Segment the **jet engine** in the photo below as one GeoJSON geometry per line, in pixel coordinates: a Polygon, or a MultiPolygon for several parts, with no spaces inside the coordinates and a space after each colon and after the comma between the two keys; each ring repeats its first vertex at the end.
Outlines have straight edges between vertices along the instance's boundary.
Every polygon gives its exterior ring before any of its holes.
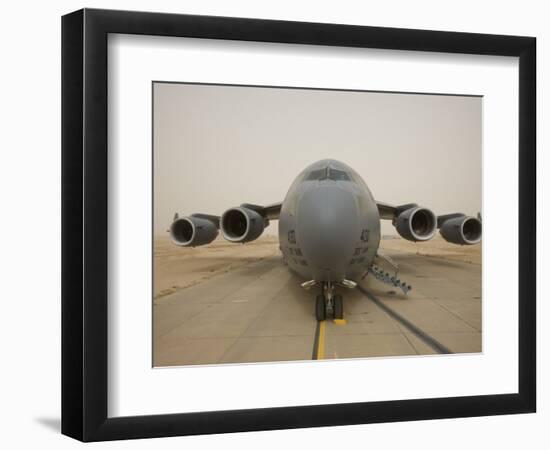
{"type": "Polygon", "coordinates": [[[415,206],[401,212],[394,220],[394,225],[400,236],[411,241],[425,241],[431,239],[435,234],[437,227],[437,220],[435,214],[429,209],[415,206]]]}
{"type": "Polygon", "coordinates": [[[170,234],[173,241],[176,245],[187,247],[194,247],[208,244],[214,240],[218,234],[218,226],[213,222],[207,219],[191,216],[175,219],[170,228],[170,234]]]}
{"type": "Polygon", "coordinates": [[[444,222],[440,228],[440,233],[446,241],[456,244],[463,245],[472,245],[480,242],[482,233],[482,225],[480,220],[474,217],[462,216],[449,219],[444,222]]]}
{"type": "Polygon", "coordinates": [[[220,227],[224,238],[230,242],[241,243],[249,242],[258,238],[262,233],[267,223],[266,219],[256,211],[241,206],[229,209],[224,212],[220,221],[220,227]]]}

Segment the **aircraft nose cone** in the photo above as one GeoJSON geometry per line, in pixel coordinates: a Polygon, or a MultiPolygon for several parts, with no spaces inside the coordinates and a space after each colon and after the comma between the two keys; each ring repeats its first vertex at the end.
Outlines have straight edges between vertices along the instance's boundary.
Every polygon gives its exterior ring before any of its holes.
{"type": "Polygon", "coordinates": [[[297,213],[298,233],[299,242],[306,257],[317,268],[334,273],[343,273],[343,268],[349,261],[353,252],[354,245],[360,235],[356,201],[353,194],[335,185],[320,185],[305,192],[299,200],[297,213]]]}

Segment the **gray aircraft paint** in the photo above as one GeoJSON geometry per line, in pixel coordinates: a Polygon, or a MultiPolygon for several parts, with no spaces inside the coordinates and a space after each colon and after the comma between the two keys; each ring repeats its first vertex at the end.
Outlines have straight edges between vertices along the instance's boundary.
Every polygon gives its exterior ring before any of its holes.
{"type": "Polygon", "coordinates": [[[376,202],[363,179],[350,167],[338,161],[328,159],[319,161],[309,166],[301,172],[292,184],[282,204],[279,220],[279,240],[284,259],[292,270],[309,280],[339,282],[344,279],[358,280],[366,273],[376,254],[380,240],[380,219],[376,202]],[[310,174],[327,168],[346,172],[350,180],[309,179],[310,174]]]}

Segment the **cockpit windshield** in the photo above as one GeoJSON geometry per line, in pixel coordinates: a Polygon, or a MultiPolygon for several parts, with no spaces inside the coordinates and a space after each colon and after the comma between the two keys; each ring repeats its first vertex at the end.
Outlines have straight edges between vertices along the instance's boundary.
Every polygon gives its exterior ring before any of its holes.
{"type": "Polygon", "coordinates": [[[326,179],[326,174],[327,168],[322,168],[324,169],[315,170],[311,171],[308,175],[306,179],[307,181],[311,181],[318,180],[326,179]]]}
{"type": "Polygon", "coordinates": [[[350,181],[350,178],[348,174],[344,171],[329,168],[329,172],[328,175],[329,179],[336,181],[350,181]]]}
{"type": "Polygon", "coordinates": [[[351,180],[348,174],[344,171],[339,170],[328,167],[325,168],[311,171],[308,175],[306,179],[307,181],[320,180],[324,180],[329,179],[335,181],[349,181],[351,180]]]}

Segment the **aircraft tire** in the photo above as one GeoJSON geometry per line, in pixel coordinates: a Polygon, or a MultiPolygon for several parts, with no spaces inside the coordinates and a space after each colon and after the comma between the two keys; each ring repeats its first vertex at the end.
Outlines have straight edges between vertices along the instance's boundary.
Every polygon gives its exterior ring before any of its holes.
{"type": "Polygon", "coordinates": [[[333,299],[334,301],[334,319],[343,319],[343,297],[340,295],[335,295],[333,299]]]}
{"type": "Polygon", "coordinates": [[[324,321],[326,318],[326,310],[325,299],[323,295],[319,294],[316,298],[316,315],[317,321],[324,321]]]}

